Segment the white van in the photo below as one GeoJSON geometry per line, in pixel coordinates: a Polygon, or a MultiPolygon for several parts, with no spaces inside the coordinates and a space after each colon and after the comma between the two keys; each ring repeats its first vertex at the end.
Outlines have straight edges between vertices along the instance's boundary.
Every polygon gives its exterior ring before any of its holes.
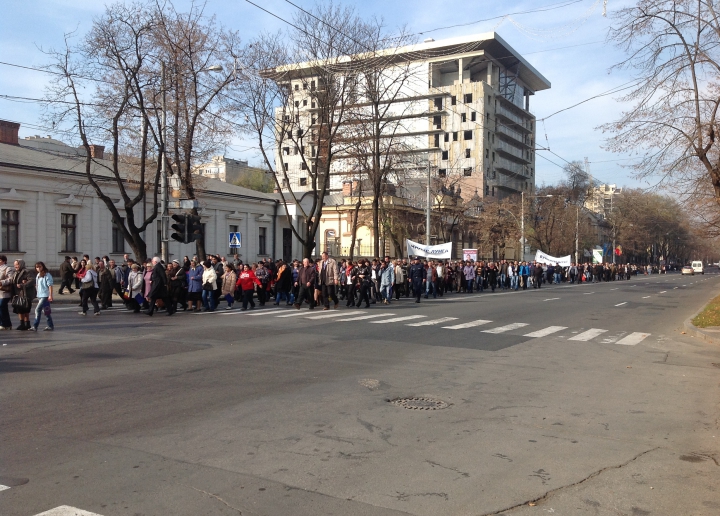
{"type": "Polygon", "coordinates": [[[691,264],[692,270],[696,273],[704,274],[704,270],[702,261],[693,261],[691,264]]]}

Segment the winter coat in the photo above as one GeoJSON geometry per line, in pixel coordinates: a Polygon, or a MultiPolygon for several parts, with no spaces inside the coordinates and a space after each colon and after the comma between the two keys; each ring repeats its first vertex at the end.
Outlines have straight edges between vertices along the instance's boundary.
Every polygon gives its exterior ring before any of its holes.
{"type": "Polygon", "coordinates": [[[226,272],[225,273],[222,278],[221,293],[224,296],[229,294],[233,294],[236,288],[236,284],[237,276],[234,271],[226,272]]]}
{"type": "Polygon", "coordinates": [[[196,265],[196,267],[189,270],[187,274],[188,280],[188,292],[195,293],[202,292],[202,281],[204,269],[202,265],[196,265]]]}
{"type": "Polygon", "coordinates": [[[236,284],[237,287],[244,291],[249,290],[253,290],[255,285],[262,287],[261,281],[257,278],[252,270],[246,271],[240,271],[236,284]]]}

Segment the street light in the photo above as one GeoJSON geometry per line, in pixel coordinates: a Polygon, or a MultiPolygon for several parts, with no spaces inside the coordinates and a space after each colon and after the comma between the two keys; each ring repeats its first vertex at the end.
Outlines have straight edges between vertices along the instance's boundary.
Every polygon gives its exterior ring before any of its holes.
{"type": "MultiPolygon", "coordinates": [[[[161,255],[163,262],[167,264],[169,261],[170,218],[168,208],[168,177],[166,167],[167,114],[166,107],[166,66],[164,61],[161,61],[162,115],[161,122],[162,126],[161,130],[162,140],[161,173],[161,255]]],[[[200,72],[219,72],[223,71],[222,65],[217,64],[200,70],[200,72]]],[[[173,175],[172,184],[179,184],[179,179],[174,173],[173,175]]]]}

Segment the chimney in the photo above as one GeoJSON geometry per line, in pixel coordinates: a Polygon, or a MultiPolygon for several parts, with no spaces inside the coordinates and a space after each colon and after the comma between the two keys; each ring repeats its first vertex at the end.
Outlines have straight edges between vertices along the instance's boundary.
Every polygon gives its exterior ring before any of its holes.
{"type": "Polygon", "coordinates": [[[18,135],[20,124],[3,120],[0,120],[0,143],[15,145],[19,145],[18,139],[18,135]]]}
{"type": "Polygon", "coordinates": [[[90,146],[89,144],[90,153],[91,157],[97,159],[104,159],[104,146],[91,144],[90,146]]]}
{"type": "Polygon", "coordinates": [[[342,182],[342,193],[344,197],[348,197],[352,195],[352,181],[347,180],[342,182]]]}

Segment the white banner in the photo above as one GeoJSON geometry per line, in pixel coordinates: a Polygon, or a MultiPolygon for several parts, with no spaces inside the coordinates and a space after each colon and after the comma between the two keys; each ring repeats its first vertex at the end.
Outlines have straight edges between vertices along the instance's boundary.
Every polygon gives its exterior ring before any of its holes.
{"type": "Polygon", "coordinates": [[[451,259],[452,242],[431,246],[429,246],[409,240],[406,240],[407,254],[409,256],[415,256],[442,259],[451,259]]]}
{"type": "Polygon", "coordinates": [[[562,257],[555,257],[548,255],[544,253],[537,249],[535,260],[536,262],[550,265],[554,265],[558,264],[564,267],[569,267],[571,264],[571,256],[569,255],[562,257]]]}

